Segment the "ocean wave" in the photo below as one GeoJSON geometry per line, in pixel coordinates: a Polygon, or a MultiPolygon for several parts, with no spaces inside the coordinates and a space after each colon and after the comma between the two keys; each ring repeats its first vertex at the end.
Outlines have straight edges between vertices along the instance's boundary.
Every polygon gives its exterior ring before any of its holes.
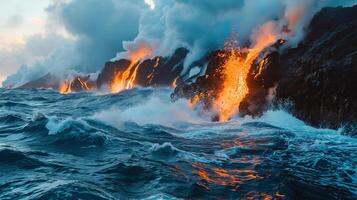
{"type": "Polygon", "coordinates": [[[155,187],[158,186],[157,179],[157,174],[154,173],[158,170],[153,166],[143,166],[132,164],[116,163],[118,164],[113,164],[97,172],[105,176],[105,181],[110,183],[110,184],[115,186],[115,189],[121,193],[125,194],[129,197],[132,197],[137,200],[139,196],[140,197],[151,195],[154,191],[155,187]]]}
{"type": "Polygon", "coordinates": [[[38,112],[33,115],[31,120],[27,122],[27,124],[23,127],[22,132],[26,133],[37,134],[47,134],[48,131],[47,131],[46,127],[45,127],[49,119],[48,118],[46,115],[40,112],[38,112]]]}
{"type": "Polygon", "coordinates": [[[8,115],[0,116],[0,123],[9,124],[17,123],[19,122],[23,122],[25,121],[20,115],[14,114],[6,114],[8,115]]]}
{"type": "Polygon", "coordinates": [[[59,180],[40,185],[37,191],[33,193],[35,194],[29,195],[30,199],[85,199],[108,200],[114,200],[118,198],[103,190],[99,189],[95,184],[84,183],[76,181],[59,180]]]}
{"type": "Polygon", "coordinates": [[[177,198],[173,196],[166,194],[156,194],[149,197],[143,198],[141,199],[143,200],[177,200],[177,198]]]}
{"type": "Polygon", "coordinates": [[[107,135],[103,132],[90,125],[83,119],[64,118],[52,117],[47,116],[41,113],[36,113],[31,121],[26,124],[23,128],[16,132],[21,132],[26,133],[28,140],[39,145],[57,145],[77,147],[102,146],[108,143],[109,139],[107,135]]]}
{"type": "Polygon", "coordinates": [[[128,105],[124,108],[116,107],[112,107],[111,109],[102,111],[95,114],[93,118],[100,120],[120,129],[124,122],[134,122],[140,125],[148,125],[150,124],[161,125],[174,128],[180,126],[181,123],[194,124],[201,123],[205,121],[198,113],[192,111],[187,102],[188,101],[183,100],[173,103],[170,98],[166,90],[152,93],[149,97],[145,98],[146,100],[136,104],[128,105]]]}
{"type": "Polygon", "coordinates": [[[30,105],[23,103],[12,101],[7,101],[3,102],[0,102],[0,107],[22,107],[22,108],[26,107],[30,107],[30,105]]]}
{"type": "Polygon", "coordinates": [[[61,120],[54,118],[50,118],[48,122],[47,122],[45,126],[48,131],[48,134],[54,144],[61,145],[71,145],[88,146],[92,145],[97,146],[101,146],[105,145],[108,139],[105,133],[102,132],[89,125],[85,120],[68,118],[61,120]]]}
{"type": "Polygon", "coordinates": [[[6,149],[0,149],[0,165],[3,166],[1,170],[7,169],[6,166],[10,167],[9,170],[12,170],[12,167],[14,167],[30,169],[42,166],[45,164],[36,159],[32,158],[24,153],[20,151],[10,149],[4,148],[6,149]]]}
{"type": "Polygon", "coordinates": [[[180,152],[180,150],[173,146],[171,143],[165,142],[165,143],[161,145],[159,144],[154,144],[150,149],[151,153],[154,158],[166,160],[173,158],[180,152]]]}
{"type": "Polygon", "coordinates": [[[186,102],[171,103],[166,90],[156,89],[136,89],[117,94],[99,94],[79,93],[68,95],[61,95],[53,91],[39,90],[29,92],[18,90],[0,94],[0,101],[22,102],[25,96],[30,107],[13,106],[11,112],[4,107],[0,108],[0,162],[1,168],[0,199],[166,199],[187,199],[191,198],[204,199],[237,199],[270,197],[287,199],[300,193],[300,200],[310,196],[316,199],[353,199],[357,193],[357,138],[348,137],[335,130],[319,129],[311,127],[282,110],[269,111],[258,118],[238,117],[226,122],[213,122],[188,107],[186,102]],[[320,190],[325,190],[327,194],[319,194],[320,190]],[[177,112],[184,114],[176,116],[177,112]]]}

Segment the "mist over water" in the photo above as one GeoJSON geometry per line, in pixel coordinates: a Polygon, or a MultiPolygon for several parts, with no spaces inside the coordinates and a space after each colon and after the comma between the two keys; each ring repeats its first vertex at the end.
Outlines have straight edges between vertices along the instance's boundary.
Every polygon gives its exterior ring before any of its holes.
{"type": "Polygon", "coordinates": [[[269,111],[260,118],[237,118],[224,123],[210,122],[209,117],[190,109],[185,101],[171,103],[169,96],[171,89],[134,89],[115,94],[106,95],[90,93],[78,93],[63,95],[51,90],[0,90],[0,199],[189,199],[264,199],[355,199],[357,192],[357,139],[342,135],[340,131],[313,128],[283,111],[269,111]]]}

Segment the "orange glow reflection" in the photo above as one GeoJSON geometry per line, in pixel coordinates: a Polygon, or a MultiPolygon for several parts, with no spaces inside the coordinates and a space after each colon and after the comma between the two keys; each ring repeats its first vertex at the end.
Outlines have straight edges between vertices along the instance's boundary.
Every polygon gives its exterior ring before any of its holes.
{"type": "Polygon", "coordinates": [[[200,163],[195,163],[191,164],[194,168],[193,173],[198,175],[204,182],[198,182],[197,184],[204,186],[206,189],[210,189],[209,188],[207,184],[212,184],[231,187],[233,191],[235,191],[243,184],[248,181],[260,179],[263,177],[259,176],[259,175],[257,171],[248,169],[238,170],[229,170],[221,168],[215,167],[211,168],[200,163]]]}

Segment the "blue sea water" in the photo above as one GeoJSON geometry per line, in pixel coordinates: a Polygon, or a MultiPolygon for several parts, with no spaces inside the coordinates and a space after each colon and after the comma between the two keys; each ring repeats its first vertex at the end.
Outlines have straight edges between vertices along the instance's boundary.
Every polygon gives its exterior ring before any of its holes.
{"type": "Polygon", "coordinates": [[[238,118],[225,123],[211,122],[187,106],[187,102],[181,101],[172,103],[169,98],[170,89],[135,89],[116,94],[80,93],[63,95],[51,90],[0,90],[0,199],[139,199],[329,199],[357,199],[357,138],[345,136],[338,131],[312,128],[283,111],[269,111],[260,118],[238,118]]]}

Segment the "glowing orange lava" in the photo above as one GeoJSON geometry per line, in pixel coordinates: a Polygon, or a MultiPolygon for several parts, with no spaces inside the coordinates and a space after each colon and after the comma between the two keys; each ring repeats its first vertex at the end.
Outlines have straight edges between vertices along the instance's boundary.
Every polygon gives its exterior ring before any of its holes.
{"type": "Polygon", "coordinates": [[[72,81],[70,82],[65,81],[60,85],[59,92],[62,94],[69,94],[73,91],[71,91],[71,87],[72,81]]]}
{"type": "Polygon", "coordinates": [[[76,84],[74,83],[79,83],[80,86],[77,86],[77,90],[83,90],[88,91],[93,89],[94,88],[92,84],[89,83],[80,77],[77,77],[70,81],[65,81],[61,84],[59,88],[59,92],[62,94],[69,94],[73,92],[73,90],[76,90],[74,85],[76,84]]]}
{"type": "Polygon", "coordinates": [[[175,88],[177,87],[177,80],[180,78],[178,77],[176,78],[175,78],[172,84],[172,87],[175,88]]]}
{"type": "Polygon", "coordinates": [[[255,42],[251,48],[247,49],[241,49],[236,46],[238,42],[236,40],[230,41],[225,44],[226,51],[222,56],[225,60],[225,61],[222,67],[224,78],[223,87],[215,101],[214,105],[219,114],[219,121],[225,121],[229,120],[232,116],[238,112],[239,106],[242,101],[248,93],[249,91],[246,80],[250,69],[252,64],[262,50],[276,42],[278,38],[270,31],[271,27],[270,23],[262,26],[257,37],[255,38],[255,42]]]}
{"type": "Polygon", "coordinates": [[[115,76],[110,87],[111,92],[113,93],[117,93],[124,90],[133,88],[135,85],[135,80],[137,75],[138,69],[140,66],[140,61],[146,57],[152,54],[152,49],[147,46],[143,45],[138,48],[138,49],[134,51],[130,50],[127,52],[129,58],[131,62],[130,64],[124,72],[118,72],[115,76]]]}
{"type": "Polygon", "coordinates": [[[153,66],[153,70],[147,77],[148,81],[149,79],[148,83],[151,84],[154,77],[156,68],[159,66],[160,58],[161,57],[157,57],[155,63],[154,68],[153,66]]]}

